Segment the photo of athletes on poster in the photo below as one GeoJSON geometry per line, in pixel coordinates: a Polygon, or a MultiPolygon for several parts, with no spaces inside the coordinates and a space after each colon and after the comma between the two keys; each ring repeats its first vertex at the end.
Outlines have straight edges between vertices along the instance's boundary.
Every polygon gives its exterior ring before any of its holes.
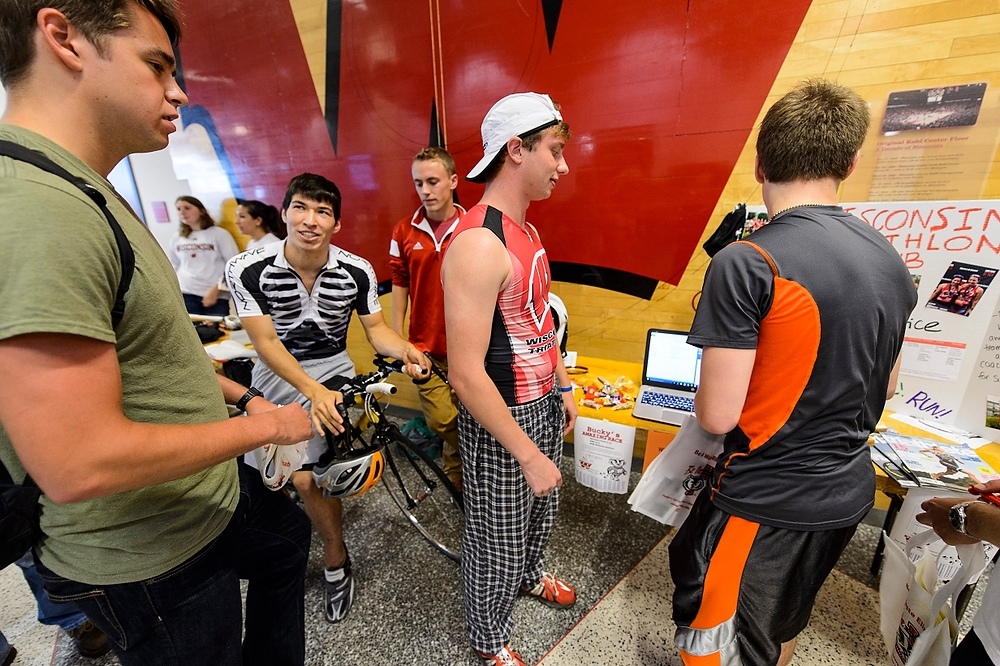
{"type": "Polygon", "coordinates": [[[995,269],[952,261],[927,303],[926,307],[942,310],[958,315],[969,316],[982,297],[997,272],[995,269]]]}

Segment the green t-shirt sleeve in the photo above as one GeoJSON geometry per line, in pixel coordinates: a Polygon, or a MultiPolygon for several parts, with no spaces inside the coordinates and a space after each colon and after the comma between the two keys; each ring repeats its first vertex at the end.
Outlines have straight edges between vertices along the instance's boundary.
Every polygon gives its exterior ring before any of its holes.
{"type": "Polygon", "coordinates": [[[37,180],[0,178],[0,210],[5,211],[0,221],[4,242],[0,244],[0,340],[27,333],[64,333],[80,335],[106,342],[115,342],[110,312],[121,273],[120,260],[112,231],[100,209],[68,183],[64,184],[71,192],[45,180],[50,176],[42,173],[37,180]]]}

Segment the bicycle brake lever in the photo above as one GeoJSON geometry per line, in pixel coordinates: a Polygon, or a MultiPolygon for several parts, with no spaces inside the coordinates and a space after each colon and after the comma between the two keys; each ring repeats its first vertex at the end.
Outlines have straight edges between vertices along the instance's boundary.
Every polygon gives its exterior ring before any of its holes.
{"type": "Polygon", "coordinates": [[[449,383],[447,377],[437,366],[430,355],[425,352],[425,355],[428,361],[429,370],[428,371],[426,377],[419,379],[414,379],[413,384],[420,385],[427,383],[431,379],[432,375],[437,375],[447,386],[449,383]]]}
{"type": "Polygon", "coordinates": [[[348,408],[345,402],[340,402],[335,405],[338,413],[341,416],[344,429],[343,433],[335,434],[327,432],[327,439],[328,447],[339,441],[346,443],[350,442],[352,434],[351,430],[352,428],[349,417],[348,408]]]}

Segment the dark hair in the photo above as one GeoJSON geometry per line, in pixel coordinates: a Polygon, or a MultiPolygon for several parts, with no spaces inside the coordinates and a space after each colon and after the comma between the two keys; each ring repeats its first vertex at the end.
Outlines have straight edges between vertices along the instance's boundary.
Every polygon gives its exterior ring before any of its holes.
{"type": "Polygon", "coordinates": [[[802,180],[817,180],[831,177],[841,181],[845,179],[868,131],[870,115],[866,102],[852,89],[821,79],[811,79],[801,83],[776,102],[767,112],[761,124],[756,143],[756,149],[763,175],[769,182],[780,183],[802,180]]]}
{"type": "MultiPolygon", "coordinates": [[[[198,199],[192,196],[186,195],[182,195],[175,200],[178,202],[183,201],[199,209],[200,213],[199,219],[202,229],[216,225],[214,219],[210,216],[202,202],[198,199]]],[[[193,230],[181,220],[179,226],[179,232],[182,237],[189,237],[193,230]]]]}
{"type": "MultiPolygon", "coordinates": [[[[540,142],[545,132],[551,129],[558,138],[568,141],[571,137],[570,128],[566,122],[561,120],[552,125],[521,135],[522,147],[531,152],[540,142]]],[[[506,143],[475,182],[490,182],[497,177],[508,154],[506,143]]],[[[554,104],[555,108],[559,110],[559,104],[554,104]]]]}
{"type": "Polygon", "coordinates": [[[449,176],[456,174],[456,169],[454,160],[450,153],[443,147],[432,146],[423,149],[413,158],[412,162],[425,161],[437,161],[444,167],[449,176]]]}
{"type": "Polygon", "coordinates": [[[331,181],[322,176],[310,173],[304,173],[293,177],[287,188],[283,202],[282,209],[287,210],[294,194],[317,202],[330,204],[333,210],[335,220],[341,220],[341,193],[337,186],[331,181]]]}
{"type": "Polygon", "coordinates": [[[172,44],[180,40],[181,24],[175,0],[1,0],[0,5],[0,83],[9,88],[22,81],[35,58],[34,35],[37,28],[36,18],[39,11],[46,8],[55,9],[62,13],[73,26],[80,30],[101,56],[105,56],[106,37],[115,31],[129,28],[132,24],[133,13],[138,9],[149,11],[163,26],[172,44]]]}
{"type": "Polygon", "coordinates": [[[238,205],[246,209],[247,214],[252,218],[262,220],[262,226],[265,232],[271,233],[280,239],[284,239],[287,234],[287,229],[281,219],[279,211],[273,206],[256,200],[239,200],[238,205]]]}

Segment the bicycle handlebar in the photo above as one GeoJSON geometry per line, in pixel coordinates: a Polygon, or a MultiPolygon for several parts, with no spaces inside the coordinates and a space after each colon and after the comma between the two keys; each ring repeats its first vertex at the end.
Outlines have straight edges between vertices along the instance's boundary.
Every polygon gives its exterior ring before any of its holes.
{"type": "Polygon", "coordinates": [[[402,372],[403,362],[378,355],[374,359],[376,371],[348,379],[338,376],[333,377],[323,382],[327,388],[341,392],[344,400],[336,404],[336,408],[341,417],[345,432],[338,435],[328,431],[325,436],[330,451],[320,459],[323,464],[327,464],[338,448],[353,440],[354,434],[348,410],[358,396],[365,393],[374,395],[378,394],[391,395],[396,393],[397,388],[384,380],[393,372],[402,372]]]}
{"type": "Polygon", "coordinates": [[[353,404],[354,398],[363,393],[391,395],[396,393],[396,387],[385,381],[393,372],[403,372],[403,362],[376,354],[374,361],[375,371],[370,373],[349,378],[339,377],[333,377],[323,382],[327,388],[341,392],[344,396],[344,403],[353,404]]]}
{"type": "MultiPolygon", "coordinates": [[[[393,372],[404,373],[405,364],[400,360],[377,354],[374,359],[375,371],[364,375],[358,375],[345,381],[343,377],[336,377],[323,382],[326,387],[343,393],[345,403],[353,404],[354,398],[363,393],[390,395],[397,393],[397,387],[385,381],[393,372]]],[[[447,377],[430,361],[430,367],[433,373],[437,375],[447,384],[447,377]]],[[[415,385],[422,383],[431,377],[429,373],[427,379],[421,380],[414,380],[415,385]]]]}
{"type": "MultiPolygon", "coordinates": [[[[390,358],[379,354],[375,358],[374,362],[376,367],[389,373],[394,372],[405,373],[404,369],[405,365],[402,361],[390,358]]],[[[418,386],[424,384],[430,380],[432,374],[437,375],[447,386],[448,382],[447,377],[436,365],[430,355],[425,352],[430,370],[426,377],[420,378],[412,378],[413,383],[418,386]]]]}

